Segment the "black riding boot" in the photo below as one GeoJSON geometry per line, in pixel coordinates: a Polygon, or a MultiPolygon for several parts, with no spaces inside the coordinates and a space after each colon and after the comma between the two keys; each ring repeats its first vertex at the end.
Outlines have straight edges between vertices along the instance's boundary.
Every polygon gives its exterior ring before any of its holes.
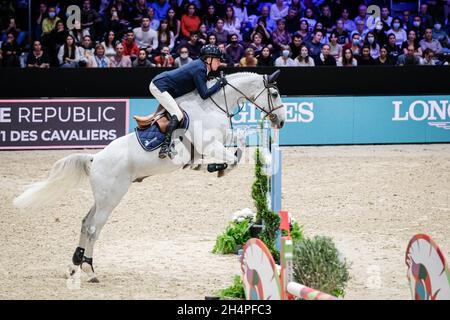
{"type": "Polygon", "coordinates": [[[160,149],[159,154],[159,158],[163,159],[167,157],[169,154],[170,150],[171,140],[172,134],[175,129],[177,129],[179,122],[176,116],[172,115],[168,126],[166,135],[160,149]]]}

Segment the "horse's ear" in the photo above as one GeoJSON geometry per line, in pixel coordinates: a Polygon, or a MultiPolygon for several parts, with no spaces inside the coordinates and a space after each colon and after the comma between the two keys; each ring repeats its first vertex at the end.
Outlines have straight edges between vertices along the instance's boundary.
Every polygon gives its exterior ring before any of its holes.
{"type": "Polygon", "coordinates": [[[279,69],[277,70],[273,73],[270,75],[269,74],[268,81],[270,83],[275,83],[278,78],[281,72],[281,70],[279,69]]]}

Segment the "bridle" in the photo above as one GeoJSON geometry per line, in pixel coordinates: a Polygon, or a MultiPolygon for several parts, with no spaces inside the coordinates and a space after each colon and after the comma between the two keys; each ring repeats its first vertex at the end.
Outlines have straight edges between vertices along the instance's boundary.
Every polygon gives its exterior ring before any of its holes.
{"type": "MultiPolygon", "coordinates": [[[[264,87],[259,94],[254,97],[250,97],[245,94],[241,90],[230,83],[226,84],[242,95],[238,100],[239,109],[236,113],[231,113],[230,114],[225,91],[225,86],[223,86],[223,90],[225,102],[225,109],[220,106],[212,97],[210,97],[211,101],[215,104],[218,109],[225,113],[228,118],[230,122],[230,126],[232,127],[232,118],[236,115],[242,111],[245,106],[245,101],[252,103],[257,108],[264,114],[264,119],[267,118],[272,122],[276,120],[278,116],[274,112],[279,109],[284,107],[281,105],[276,107],[274,106],[272,94],[270,92],[270,88],[277,90],[277,94],[279,94],[278,89],[276,86],[276,83],[270,83],[267,75],[263,75],[264,87]],[[260,105],[255,102],[266,90],[269,109],[268,111],[260,105]],[[245,100],[241,103],[239,103],[241,99],[245,100]]],[[[221,73],[221,77],[224,77],[222,71],[221,73]]]]}

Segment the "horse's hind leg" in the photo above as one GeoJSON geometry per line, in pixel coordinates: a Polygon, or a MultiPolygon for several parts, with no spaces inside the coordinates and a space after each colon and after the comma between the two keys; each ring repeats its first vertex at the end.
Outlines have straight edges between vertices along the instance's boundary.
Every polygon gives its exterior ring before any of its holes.
{"type": "Polygon", "coordinates": [[[91,215],[92,216],[95,212],[95,203],[94,206],[90,209],[88,213],[82,221],[82,225],[80,235],[79,244],[74,253],[72,259],[72,263],[73,264],[69,265],[68,270],[66,274],[67,277],[70,277],[74,275],[80,266],[82,264],[86,246],[87,236],[87,222],[91,215]]]}
{"type": "Polygon", "coordinates": [[[93,186],[95,202],[95,212],[86,219],[86,236],[85,249],[81,267],[82,270],[87,273],[89,282],[98,282],[93,266],[93,254],[95,242],[98,238],[102,228],[106,223],[110,215],[114,209],[119,203],[128,190],[131,184],[131,179],[127,176],[120,177],[116,177],[113,179],[107,179],[108,187],[105,189],[105,179],[100,182],[102,185],[97,187],[93,186]]]}

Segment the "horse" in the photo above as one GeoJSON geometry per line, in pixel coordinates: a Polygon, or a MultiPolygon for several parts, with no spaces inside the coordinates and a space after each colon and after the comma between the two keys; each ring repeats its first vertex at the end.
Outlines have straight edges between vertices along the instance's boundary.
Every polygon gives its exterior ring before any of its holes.
{"type": "MultiPolygon", "coordinates": [[[[20,195],[14,199],[14,205],[19,208],[42,206],[51,202],[76,187],[83,178],[89,178],[95,202],[82,221],[79,243],[72,257],[72,262],[67,271],[68,278],[80,269],[88,275],[88,282],[95,283],[99,281],[93,267],[93,249],[101,230],[113,210],[119,203],[133,182],[140,182],[146,177],[168,173],[187,166],[193,162],[205,158],[225,164],[226,171],[233,169],[238,163],[239,157],[224,145],[226,137],[225,131],[232,125],[231,119],[234,115],[229,106],[238,106],[243,102],[248,101],[261,111],[261,116],[269,119],[272,127],[282,128],[286,117],[286,110],[275,81],[281,71],[277,71],[270,75],[263,75],[247,72],[240,72],[226,76],[227,84],[209,99],[203,100],[196,90],[175,100],[189,117],[190,125],[186,130],[176,130],[172,138],[179,142],[174,146],[174,158],[159,159],[157,150],[152,152],[145,151],[139,143],[135,133],[130,133],[115,140],[96,154],[72,154],[55,162],[46,180],[34,183],[20,195]]],[[[212,80],[207,83],[208,87],[214,84],[212,80]]]]}

